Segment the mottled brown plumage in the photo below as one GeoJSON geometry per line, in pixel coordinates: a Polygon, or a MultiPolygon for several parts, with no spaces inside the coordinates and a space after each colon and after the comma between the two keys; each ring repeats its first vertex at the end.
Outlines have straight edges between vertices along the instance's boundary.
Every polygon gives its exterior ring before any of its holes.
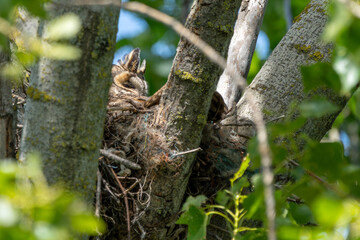
{"type": "Polygon", "coordinates": [[[122,95],[127,95],[133,97],[147,96],[148,92],[148,87],[144,77],[146,66],[146,61],[144,60],[140,67],[140,49],[136,48],[126,55],[124,57],[122,60],[118,61],[118,64],[113,65],[112,70],[113,83],[110,90],[109,96],[110,100],[118,98],[122,95]]]}

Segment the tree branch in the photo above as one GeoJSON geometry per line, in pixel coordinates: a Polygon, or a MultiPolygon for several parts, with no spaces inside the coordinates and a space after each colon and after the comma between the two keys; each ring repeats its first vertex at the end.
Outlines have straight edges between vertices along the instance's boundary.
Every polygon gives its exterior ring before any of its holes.
{"type": "MultiPolygon", "coordinates": [[[[265,121],[272,119],[280,115],[288,115],[290,106],[294,101],[297,105],[311,96],[304,93],[303,89],[302,76],[300,70],[301,66],[311,65],[317,62],[326,62],[330,60],[330,56],[332,49],[332,44],[326,44],[320,41],[327,20],[326,7],[328,0],[313,0],[309,4],[297,19],[289,31],[280,42],[253,81],[246,90],[243,96],[237,105],[237,114],[227,119],[230,122],[235,122],[240,119],[253,119],[253,111],[249,104],[248,95],[254,95],[256,100],[256,105],[260,107],[263,112],[266,112],[265,121]]],[[[322,118],[312,119],[308,119],[301,132],[307,134],[312,138],[316,140],[320,140],[331,126],[337,115],[345,105],[347,101],[345,97],[339,96],[327,89],[317,93],[327,98],[338,105],[340,109],[338,112],[322,118]]]]}
{"type": "Polygon", "coordinates": [[[217,90],[222,96],[229,109],[231,109],[239,100],[241,96],[241,91],[240,86],[231,75],[240,76],[246,79],[249,71],[258,36],[265,12],[267,1],[261,0],[244,0],[242,2],[236,23],[233,37],[230,44],[227,61],[227,66],[220,78],[217,88],[217,90]]]}

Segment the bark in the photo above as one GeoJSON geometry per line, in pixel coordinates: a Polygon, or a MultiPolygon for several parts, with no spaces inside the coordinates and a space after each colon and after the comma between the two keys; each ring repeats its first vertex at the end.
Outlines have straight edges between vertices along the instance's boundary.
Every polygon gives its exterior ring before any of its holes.
{"type": "Polygon", "coordinates": [[[241,96],[241,92],[240,83],[235,82],[232,76],[241,76],[246,79],[250,68],[252,58],[256,45],[257,39],[266,9],[267,1],[261,0],[247,0],[242,2],[236,23],[233,37],[231,40],[227,62],[227,66],[220,78],[218,85],[217,90],[223,97],[229,109],[233,108],[239,100],[241,96]]]}
{"type": "MultiPolygon", "coordinates": [[[[157,114],[155,124],[164,128],[161,132],[165,135],[166,143],[169,147],[168,151],[184,151],[197,148],[200,143],[202,132],[207,120],[207,116],[211,101],[221,70],[218,66],[210,61],[197,49],[182,38],[180,41],[168,81],[160,101],[159,110],[157,114]]],[[[185,26],[205,40],[216,50],[225,56],[227,52],[230,39],[233,33],[233,27],[238,9],[241,1],[234,0],[232,1],[195,1],[192,8],[185,26]]],[[[169,182],[169,174],[165,172],[154,179],[152,187],[154,194],[152,195],[153,199],[152,206],[155,209],[149,213],[146,219],[150,219],[155,225],[161,223],[170,216],[172,216],[177,213],[181,205],[195,158],[195,153],[178,156],[173,160],[181,166],[176,171],[176,175],[170,178],[173,180],[169,182]]]]}
{"type": "MultiPolygon", "coordinates": [[[[12,84],[10,79],[5,78],[0,72],[0,159],[10,158],[14,158],[14,123],[14,112],[12,106],[12,99],[11,90],[12,84]]],[[[9,57],[4,53],[0,51],[0,70],[7,63],[9,62],[9,57]]]]}
{"type": "MultiPolygon", "coordinates": [[[[310,98],[314,93],[306,94],[303,90],[302,76],[300,70],[301,66],[311,65],[317,62],[329,62],[332,49],[332,44],[326,44],[320,41],[327,19],[326,10],[327,0],[320,1],[311,1],[294,23],[290,30],[280,42],[253,81],[246,90],[243,96],[237,105],[236,114],[224,120],[224,123],[239,122],[246,120],[252,121],[253,117],[253,112],[249,105],[248,98],[249,94],[253,94],[256,100],[256,104],[263,112],[267,122],[276,119],[281,120],[281,116],[287,116],[290,112],[290,107],[292,103],[300,104],[303,101],[310,98]]],[[[339,96],[329,89],[317,90],[316,94],[323,96],[339,106],[339,112],[316,119],[309,119],[298,133],[305,133],[315,140],[320,140],[330,128],[337,115],[345,105],[347,101],[346,97],[339,96]]],[[[245,134],[251,136],[254,132],[253,126],[249,127],[241,127],[236,130],[245,134]]],[[[240,137],[240,141],[247,142],[247,138],[240,137]]],[[[291,117],[296,118],[297,112],[291,117]]]]}
{"type": "MultiPolygon", "coordinates": [[[[116,37],[119,8],[111,6],[105,7],[101,6],[65,6],[63,1],[55,1],[54,5],[49,5],[49,11],[51,18],[70,12],[77,14],[82,20],[82,29],[78,36],[69,42],[82,49],[82,56],[76,61],[64,61],[41,58],[31,74],[31,82],[27,92],[27,101],[24,126],[22,137],[20,159],[24,162],[27,154],[36,151],[41,153],[43,164],[44,174],[50,184],[61,183],[70,189],[79,192],[88,203],[92,203],[98,162],[99,152],[102,137],[108,91],[111,83],[111,69],[116,37]]],[[[43,29],[47,22],[40,22],[39,34],[43,36],[43,29]]]]}

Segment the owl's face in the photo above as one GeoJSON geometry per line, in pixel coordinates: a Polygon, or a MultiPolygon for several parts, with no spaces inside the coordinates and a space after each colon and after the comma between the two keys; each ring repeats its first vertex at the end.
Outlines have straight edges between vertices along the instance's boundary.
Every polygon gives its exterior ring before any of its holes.
{"type": "Polygon", "coordinates": [[[147,96],[148,92],[148,86],[146,81],[144,75],[146,68],[146,60],[144,60],[140,66],[140,48],[136,48],[128,54],[124,56],[122,60],[119,60],[117,64],[112,66],[112,71],[113,81],[116,86],[126,88],[131,90],[137,92],[139,96],[147,96]]]}

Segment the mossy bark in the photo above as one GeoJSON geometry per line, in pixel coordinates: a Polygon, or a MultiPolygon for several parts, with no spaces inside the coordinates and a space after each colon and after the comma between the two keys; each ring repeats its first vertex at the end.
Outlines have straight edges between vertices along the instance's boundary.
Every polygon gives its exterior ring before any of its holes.
{"type": "MultiPolygon", "coordinates": [[[[14,112],[12,106],[12,99],[11,90],[12,84],[10,79],[6,79],[3,75],[0,74],[0,160],[6,158],[14,158],[14,120],[13,122],[14,116],[14,112]]],[[[9,62],[9,57],[4,52],[0,52],[0,69],[9,62]]]]}
{"type": "MultiPolygon", "coordinates": [[[[51,19],[69,12],[72,12],[79,16],[82,22],[82,28],[77,37],[69,41],[75,46],[82,50],[82,55],[78,60],[70,61],[63,61],[41,58],[32,72],[26,107],[24,126],[22,138],[20,160],[24,161],[27,154],[35,151],[41,153],[43,164],[44,174],[50,184],[63,184],[69,189],[79,192],[88,203],[92,203],[95,186],[96,173],[98,164],[99,150],[102,138],[104,120],[109,88],[111,83],[111,69],[115,46],[119,8],[111,6],[68,6],[62,1],[55,1],[53,5],[48,6],[51,19]]],[[[39,36],[43,34],[42,30],[48,22],[42,21],[39,28],[39,36]]]]}
{"type": "MultiPolygon", "coordinates": [[[[275,119],[282,120],[281,116],[288,116],[291,112],[291,104],[299,104],[313,95],[304,92],[301,72],[299,67],[312,65],[318,62],[329,62],[334,44],[325,43],[321,41],[322,34],[325,28],[328,17],[326,11],[328,0],[313,0],[295,20],[291,28],[274,50],[253,81],[246,90],[243,96],[237,104],[236,114],[231,118],[226,119],[225,123],[233,123],[245,120],[253,120],[253,112],[248,99],[248,94],[254,94],[256,101],[256,105],[263,111],[266,122],[275,119]]],[[[347,98],[338,95],[329,89],[324,89],[316,93],[328,99],[339,106],[339,112],[316,119],[308,119],[304,126],[298,133],[304,133],[316,140],[320,140],[331,127],[336,117],[347,103],[347,98]]],[[[237,128],[237,132],[249,132],[248,127],[237,128]]],[[[241,141],[247,142],[243,137],[241,141]]],[[[293,118],[297,116],[296,112],[293,118]]]]}
{"type": "MultiPolygon", "coordinates": [[[[222,71],[218,66],[206,58],[197,48],[193,46],[185,39],[181,38],[173,64],[171,72],[160,102],[156,117],[155,125],[160,128],[165,137],[168,152],[181,151],[197,148],[200,144],[203,129],[205,125],[210,104],[217,82],[222,71]]],[[[172,160],[180,167],[174,171],[165,168],[158,173],[152,181],[151,203],[146,214],[141,221],[147,227],[161,230],[152,239],[165,239],[163,228],[165,222],[176,220],[184,195],[192,169],[196,154],[192,153],[179,156],[172,160]]],[[[213,1],[194,1],[192,8],[185,25],[189,29],[207,42],[225,57],[233,32],[233,28],[241,0],[215,0],[213,1]]]]}

